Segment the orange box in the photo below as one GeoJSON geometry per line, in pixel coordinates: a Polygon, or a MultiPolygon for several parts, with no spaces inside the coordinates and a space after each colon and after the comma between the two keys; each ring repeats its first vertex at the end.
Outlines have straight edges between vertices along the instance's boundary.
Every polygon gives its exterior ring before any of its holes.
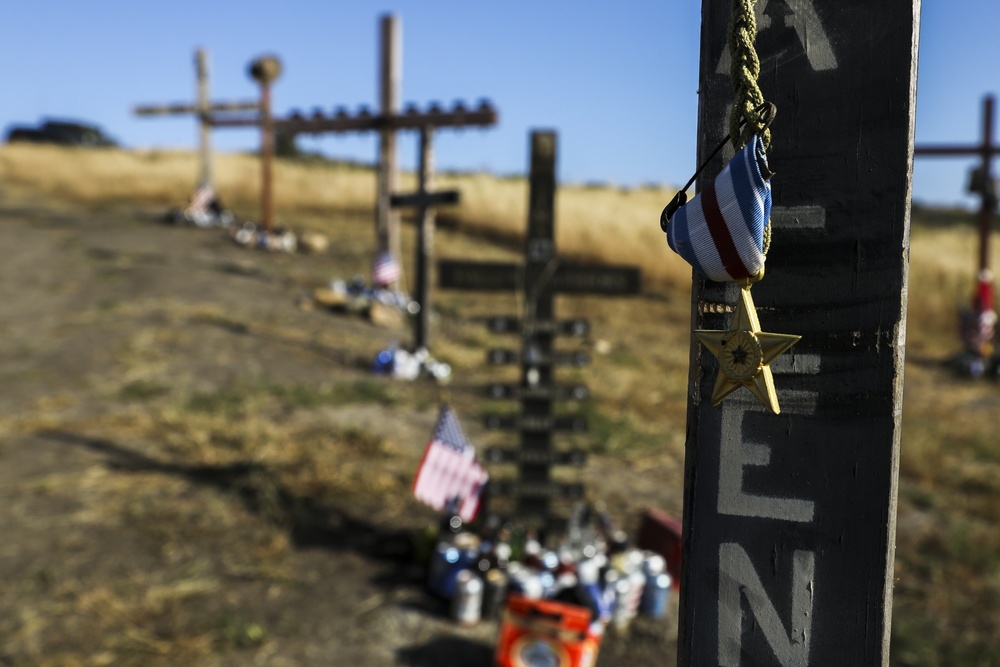
{"type": "Polygon", "coordinates": [[[594,667],[604,626],[596,623],[592,632],[590,609],[549,600],[534,600],[512,594],[508,599],[498,638],[495,660],[495,667],[594,667]]]}

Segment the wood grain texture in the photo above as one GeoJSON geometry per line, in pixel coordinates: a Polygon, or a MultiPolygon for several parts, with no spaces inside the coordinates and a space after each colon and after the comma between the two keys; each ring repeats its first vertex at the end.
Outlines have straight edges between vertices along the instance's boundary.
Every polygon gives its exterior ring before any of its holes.
{"type": "MultiPolygon", "coordinates": [[[[688,410],[679,665],[885,665],[888,655],[905,322],[905,304],[919,0],[873,3],[861,0],[758,0],[760,82],[765,98],[778,106],[769,153],[776,222],[764,280],[752,288],[763,331],[800,334],[803,339],[773,366],[782,414],[767,413],[746,390],[740,389],[716,408],[710,402],[717,361],[692,339],[688,410]]],[[[703,0],[698,156],[705,158],[724,136],[732,94],[724,50],[730,3],[724,0],[703,0]]],[[[725,329],[739,288],[695,277],[691,296],[694,329],[725,329]]],[[[719,172],[733,152],[730,147],[707,168],[698,189],[719,172]]]]}

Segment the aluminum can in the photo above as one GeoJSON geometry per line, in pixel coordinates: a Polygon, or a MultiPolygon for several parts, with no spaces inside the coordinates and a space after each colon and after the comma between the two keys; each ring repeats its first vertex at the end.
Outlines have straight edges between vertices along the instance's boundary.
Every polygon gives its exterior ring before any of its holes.
{"type": "Polygon", "coordinates": [[[427,589],[433,594],[443,597],[451,597],[446,591],[446,582],[458,568],[458,564],[461,557],[461,551],[450,543],[442,540],[437,545],[431,557],[428,569],[427,589]]]}
{"type": "Polygon", "coordinates": [[[512,590],[531,600],[537,600],[542,598],[544,594],[544,584],[537,571],[527,568],[519,568],[521,569],[511,570],[510,586],[512,590]]]}
{"type": "Polygon", "coordinates": [[[666,561],[661,555],[650,552],[646,552],[643,564],[643,571],[648,579],[658,576],[666,571],[666,561]]]}
{"type": "Polygon", "coordinates": [[[506,598],[508,589],[508,576],[501,570],[494,568],[487,571],[484,578],[481,615],[483,619],[490,620],[498,618],[506,598]]]}
{"type": "Polygon", "coordinates": [[[643,615],[656,619],[662,619],[666,614],[672,580],[669,574],[664,572],[647,580],[643,589],[640,607],[640,611],[643,615]]]}
{"type": "Polygon", "coordinates": [[[483,593],[484,589],[483,582],[473,570],[463,569],[458,572],[455,579],[454,592],[451,599],[451,618],[460,625],[467,626],[477,625],[480,621],[483,601],[483,593]]]}
{"type": "Polygon", "coordinates": [[[645,582],[645,575],[638,570],[622,575],[614,587],[616,596],[614,609],[612,613],[612,621],[618,630],[624,630],[637,614],[645,582]]]}

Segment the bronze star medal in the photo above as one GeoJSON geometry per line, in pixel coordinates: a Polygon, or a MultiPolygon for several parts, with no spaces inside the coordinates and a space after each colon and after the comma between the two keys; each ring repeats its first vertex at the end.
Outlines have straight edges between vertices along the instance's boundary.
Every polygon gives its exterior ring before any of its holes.
{"type": "Polygon", "coordinates": [[[712,396],[713,405],[718,405],[723,399],[744,385],[757,396],[763,404],[777,414],[780,410],[769,364],[802,338],[798,335],[761,332],[749,285],[741,288],[741,297],[729,329],[724,331],[694,330],[696,337],[719,361],[720,366],[712,396]]]}

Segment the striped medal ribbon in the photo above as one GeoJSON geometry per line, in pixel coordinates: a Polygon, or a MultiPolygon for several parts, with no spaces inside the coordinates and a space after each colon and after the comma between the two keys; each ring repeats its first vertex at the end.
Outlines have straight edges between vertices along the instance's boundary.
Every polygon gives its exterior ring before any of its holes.
{"type": "Polygon", "coordinates": [[[772,199],[765,151],[762,139],[756,133],[743,149],[738,151],[719,175],[689,202],[679,207],[670,218],[666,233],[669,246],[697,270],[711,280],[719,282],[738,281],[757,277],[764,269],[764,231],[769,218],[772,199]]]}

